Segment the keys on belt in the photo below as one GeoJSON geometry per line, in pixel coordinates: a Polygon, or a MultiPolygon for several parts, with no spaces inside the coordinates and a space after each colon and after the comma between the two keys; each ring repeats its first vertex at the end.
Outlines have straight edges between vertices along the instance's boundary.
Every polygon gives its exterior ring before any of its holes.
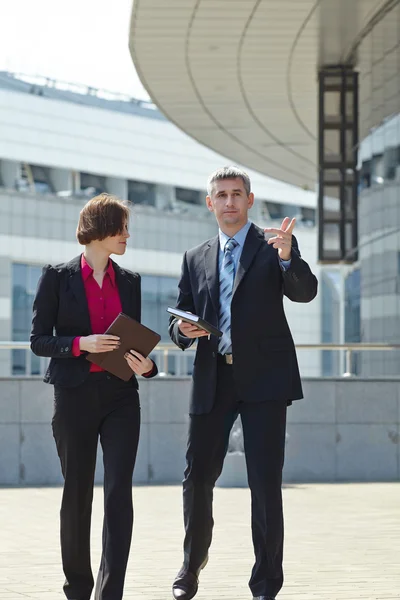
{"type": "Polygon", "coordinates": [[[233,363],[233,354],[231,353],[227,354],[218,354],[218,356],[225,364],[232,365],[233,363]]]}

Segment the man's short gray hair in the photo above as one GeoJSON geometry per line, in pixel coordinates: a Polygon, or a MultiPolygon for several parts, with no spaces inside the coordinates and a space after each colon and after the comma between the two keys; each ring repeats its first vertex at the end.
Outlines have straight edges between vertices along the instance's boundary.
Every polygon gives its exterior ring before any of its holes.
{"type": "Polygon", "coordinates": [[[251,184],[250,179],[247,173],[241,169],[235,166],[227,166],[219,169],[212,173],[208,179],[207,186],[207,192],[209,196],[211,196],[214,182],[224,180],[240,178],[243,182],[247,197],[251,192],[251,184]]]}

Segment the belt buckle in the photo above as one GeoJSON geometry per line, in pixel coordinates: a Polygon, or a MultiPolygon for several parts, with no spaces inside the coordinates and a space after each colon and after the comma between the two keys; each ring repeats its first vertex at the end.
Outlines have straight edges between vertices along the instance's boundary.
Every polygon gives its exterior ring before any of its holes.
{"type": "Polygon", "coordinates": [[[233,354],[225,354],[224,356],[226,364],[231,365],[233,364],[233,354]]]}

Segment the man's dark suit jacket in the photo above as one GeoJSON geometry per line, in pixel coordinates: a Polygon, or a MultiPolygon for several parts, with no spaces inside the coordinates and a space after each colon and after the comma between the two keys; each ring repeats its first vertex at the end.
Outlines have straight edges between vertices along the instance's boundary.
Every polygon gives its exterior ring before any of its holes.
{"type": "MultiPolygon", "coordinates": [[[[247,235],[236,273],[231,309],[231,333],[234,356],[232,369],[237,391],[243,402],[276,401],[291,401],[303,398],[300,376],[294,344],[284,311],[283,295],[296,302],[310,302],[317,294],[317,280],[306,262],[301,258],[296,239],[292,237],[292,249],[291,266],[287,271],[283,271],[279,263],[277,251],[265,241],[263,231],[252,224],[247,235]]],[[[218,327],[219,299],[219,235],[212,239],[186,252],[184,256],[177,304],[178,308],[198,315],[218,327]]],[[[218,340],[214,335],[209,341],[207,337],[199,338],[193,371],[193,382],[190,412],[195,415],[209,412],[214,404],[217,380],[217,362],[218,340]]],[[[171,318],[169,330],[171,338],[183,351],[194,341],[180,335],[176,318],[171,318]]]]}
{"type": "MultiPolygon", "coordinates": [[[[74,337],[92,335],[88,305],[83,280],[81,274],[81,255],[68,262],[55,266],[48,265],[44,267],[38,286],[33,308],[33,316],[31,336],[31,350],[39,356],[52,357],[44,378],[44,382],[65,387],[74,387],[83,383],[88,376],[91,364],[85,357],[86,352],[79,357],[72,356],[72,346],[74,337]]],[[[141,284],[140,275],[121,268],[112,260],[123,312],[140,322],[141,316],[141,284]]],[[[131,381],[133,386],[137,388],[138,384],[134,373],[131,381]]],[[[151,376],[157,373],[156,367],[151,376]]]]}

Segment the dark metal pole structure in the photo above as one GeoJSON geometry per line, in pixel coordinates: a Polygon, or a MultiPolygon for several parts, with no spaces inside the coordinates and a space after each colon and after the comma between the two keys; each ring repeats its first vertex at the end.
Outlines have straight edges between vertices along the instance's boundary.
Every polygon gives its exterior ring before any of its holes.
{"type": "Polygon", "coordinates": [[[358,231],[357,224],[358,178],[357,164],[358,144],[358,74],[352,67],[341,65],[322,67],[319,73],[319,138],[318,142],[319,186],[318,204],[319,232],[318,247],[319,261],[323,263],[351,263],[357,260],[358,231]]]}

